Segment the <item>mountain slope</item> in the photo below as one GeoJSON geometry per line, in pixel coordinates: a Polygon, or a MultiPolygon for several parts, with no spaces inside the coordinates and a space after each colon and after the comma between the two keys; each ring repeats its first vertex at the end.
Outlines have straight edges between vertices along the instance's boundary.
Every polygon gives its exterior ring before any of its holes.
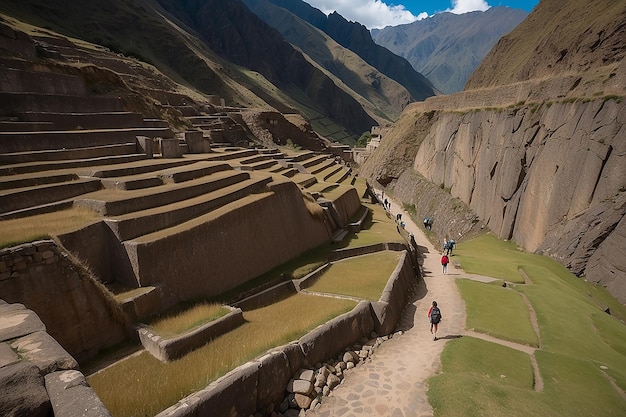
{"type": "Polygon", "coordinates": [[[500,7],[493,7],[484,12],[479,11],[458,15],[450,13],[442,13],[406,25],[389,26],[379,30],[372,30],[372,38],[378,44],[407,59],[415,69],[426,76],[437,89],[447,94],[461,91],[470,75],[500,38],[518,25],[528,14],[522,10],[500,7]]]}
{"type": "Polygon", "coordinates": [[[581,73],[622,61],[626,52],[626,1],[588,0],[570,0],[564,8],[562,2],[545,1],[540,2],[526,20],[509,34],[501,39],[469,79],[467,85],[468,89],[481,88],[570,73],[581,73]]]}
{"type": "Polygon", "coordinates": [[[366,27],[356,22],[349,22],[339,14],[335,12],[327,16],[319,10],[300,0],[267,0],[277,6],[287,10],[326,33],[342,46],[351,50],[357,54],[366,62],[390,78],[404,86],[411,94],[414,99],[420,101],[435,94],[432,83],[421,74],[414,70],[410,63],[403,58],[396,55],[387,49],[375,43],[366,27]]]}
{"type": "Polygon", "coordinates": [[[250,9],[267,23],[277,29],[286,39],[309,57],[312,62],[333,77],[338,86],[346,85],[348,93],[357,93],[356,99],[360,101],[372,117],[380,119],[379,123],[396,120],[402,110],[411,100],[411,95],[404,87],[365,62],[357,54],[338,44],[326,34],[285,9],[276,6],[267,0],[242,0],[250,9]]]}
{"type": "Polygon", "coordinates": [[[165,0],[158,2],[147,0],[134,1],[114,0],[105,2],[89,1],[46,2],[42,0],[26,0],[20,3],[0,3],[0,10],[26,21],[70,36],[106,46],[116,52],[139,58],[153,64],[169,76],[205,94],[221,95],[229,105],[262,107],[287,112],[298,111],[314,119],[316,123],[333,132],[332,138],[349,143],[376,123],[355,99],[341,89],[325,74],[306,60],[303,55],[282,39],[281,35],[258,18],[237,0],[227,2],[212,0],[178,2],[165,0]]]}

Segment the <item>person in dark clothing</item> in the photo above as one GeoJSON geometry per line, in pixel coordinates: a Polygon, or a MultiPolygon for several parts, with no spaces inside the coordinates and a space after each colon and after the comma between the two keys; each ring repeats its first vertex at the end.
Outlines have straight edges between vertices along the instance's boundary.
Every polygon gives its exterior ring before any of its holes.
{"type": "Polygon", "coordinates": [[[433,301],[431,306],[428,312],[428,316],[430,324],[430,330],[434,337],[433,341],[437,341],[437,337],[438,325],[442,318],[441,312],[438,306],[436,301],[433,301]]]}

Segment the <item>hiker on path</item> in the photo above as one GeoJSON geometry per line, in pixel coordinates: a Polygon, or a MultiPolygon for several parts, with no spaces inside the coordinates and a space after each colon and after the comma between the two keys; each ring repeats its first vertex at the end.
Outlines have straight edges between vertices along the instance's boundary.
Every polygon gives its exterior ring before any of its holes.
{"type": "Polygon", "coordinates": [[[444,253],[441,259],[442,269],[442,273],[445,274],[447,273],[447,266],[449,262],[449,259],[447,255],[445,254],[444,253]]]}
{"type": "Polygon", "coordinates": [[[452,253],[454,248],[456,244],[455,240],[454,239],[450,239],[448,242],[448,255],[452,256],[452,253]]]}
{"type": "Polygon", "coordinates": [[[428,316],[430,323],[430,331],[434,336],[433,340],[436,341],[437,337],[438,325],[442,318],[441,312],[437,305],[437,301],[433,301],[431,306],[428,312],[428,316]]]}

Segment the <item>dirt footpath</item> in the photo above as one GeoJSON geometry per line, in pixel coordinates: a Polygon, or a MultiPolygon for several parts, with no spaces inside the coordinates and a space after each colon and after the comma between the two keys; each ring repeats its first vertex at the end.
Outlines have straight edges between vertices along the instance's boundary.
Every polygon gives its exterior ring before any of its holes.
{"type": "Polygon", "coordinates": [[[444,275],[440,263],[441,255],[438,249],[433,248],[421,230],[397,204],[391,202],[391,212],[394,218],[397,213],[401,213],[407,230],[412,233],[424,256],[423,263],[424,280],[420,283],[411,303],[406,309],[399,325],[403,333],[394,337],[381,345],[374,354],[372,360],[355,368],[347,373],[341,385],[334,390],[330,397],[325,398],[319,409],[306,412],[307,416],[329,417],[334,416],[354,417],[359,416],[413,417],[432,416],[434,411],[428,402],[426,394],[426,380],[436,374],[440,367],[440,356],[446,341],[459,337],[465,327],[465,307],[453,280],[462,274],[449,265],[448,274],[444,275]],[[436,300],[442,312],[443,319],[439,327],[438,340],[434,341],[430,329],[427,313],[433,300],[436,300]]]}

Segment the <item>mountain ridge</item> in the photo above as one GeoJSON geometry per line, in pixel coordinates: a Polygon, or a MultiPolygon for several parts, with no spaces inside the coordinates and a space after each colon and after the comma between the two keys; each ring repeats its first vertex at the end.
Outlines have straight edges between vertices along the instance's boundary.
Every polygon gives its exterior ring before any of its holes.
{"type": "Polygon", "coordinates": [[[524,10],[498,6],[483,12],[478,11],[458,15],[447,12],[437,14],[431,17],[408,24],[371,30],[373,40],[378,44],[407,59],[416,70],[426,76],[444,94],[454,93],[462,90],[468,78],[499,39],[519,24],[528,15],[524,10]]]}
{"type": "Polygon", "coordinates": [[[432,84],[425,76],[415,70],[407,60],[380,46],[373,41],[369,31],[365,26],[357,22],[351,22],[335,11],[327,16],[319,10],[300,0],[295,1],[285,0],[266,0],[289,11],[326,33],[338,43],[356,53],[366,62],[376,68],[381,72],[402,85],[410,92],[414,99],[420,101],[435,94],[432,84]]]}

